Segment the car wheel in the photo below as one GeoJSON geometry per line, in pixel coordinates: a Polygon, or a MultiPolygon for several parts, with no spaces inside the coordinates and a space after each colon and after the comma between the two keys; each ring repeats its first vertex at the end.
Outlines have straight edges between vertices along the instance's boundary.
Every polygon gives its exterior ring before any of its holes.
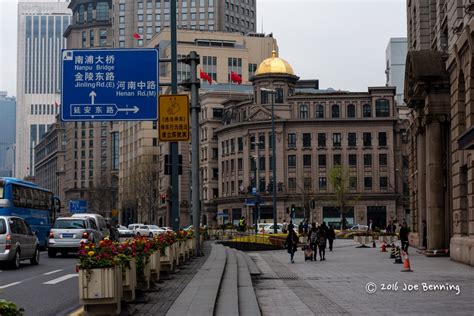
{"type": "Polygon", "coordinates": [[[11,267],[14,269],[19,269],[20,267],[20,251],[18,248],[17,251],[15,253],[14,257],[11,262],[11,267]]]}
{"type": "Polygon", "coordinates": [[[153,238],[153,233],[149,233],[149,237],[152,238],[153,238]]]}
{"type": "Polygon", "coordinates": [[[38,265],[39,263],[40,257],[40,253],[39,248],[36,248],[35,252],[34,257],[30,259],[30,263],[33,265],[38,265]]]}
{"type": "Polygon", "coordinates": [[[48,257],[51,258],[55,258],[56,256],[56,251],[52,250],[53,249],[48,249],[48,257]]]}

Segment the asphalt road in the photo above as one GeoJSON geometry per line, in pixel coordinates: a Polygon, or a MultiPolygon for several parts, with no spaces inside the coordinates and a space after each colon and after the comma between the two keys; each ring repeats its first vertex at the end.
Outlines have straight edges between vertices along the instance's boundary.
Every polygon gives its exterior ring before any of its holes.
{"type": "Polygon", "coordinates": [[[47,253],[43,252],[40,256],[40,262],[38,266],[30,265],[29,261],[23,261],[19,270],[10,270],[3,266],[0,266],[0,298],[10,300],[25,310],[24,315],[65,315],[79,308],[78,279],[75,269],[75,265],[78,261],[76,256],[63,257],[59,255],[55,258],[48,258],[47,253]]]}

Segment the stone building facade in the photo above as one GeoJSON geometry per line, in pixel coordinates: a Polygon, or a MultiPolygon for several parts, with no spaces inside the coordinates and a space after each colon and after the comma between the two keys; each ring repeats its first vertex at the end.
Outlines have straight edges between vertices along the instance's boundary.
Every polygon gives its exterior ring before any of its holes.
{"type": "Polygon", "coordinates": [[[395,87],[372,87],[366,92],[352,92],[319,90],[316,83],[311,89],[295,75],[290,65],[274,55],[262,62],[251,80],[253,85],[246,91],[225,96],[225,100],[218,102],[223,96],[215,92],[205,93],[201,99],[201,170],[202,180],[203,222],[212,225],[229,222],[236,223],[241,216],[246,216],[248,223],[254,223],[256,207],[252,205],[255,198],[251,191],[256,188],[260,201],[260,221],[273,221],[272,192],[274,186],[277,191],[277,222],[289,221],[291,208],[295,209],[296,222],[305,218],[318,222],[326,221],[338,225],[340,221],[340,214],[333,198],[334,190],[330,179],[332,170],[336,166],[341,166],[343,170],[347,170],[348,198],[351,202],[347,210],[348,224],[366,224],[370,218],[382,229],[390,220],[402,220],[407,216],[400,198],[402,193],[396,180],[396,170],[402,167],[394,165],[402,159],[395,159],[395,152],[399,153],[396,139],[401,133],[397,126],[397,109],[394,101],[395,87]],[[262,88],[276,89],[274,102],[275,114],[276,155],[276,180],[272,179],[271,116],[271,97],[262,88]],[[222,119],[216,119],[215,113],[221,113],[222,119]]]}
{"type": "Polygon", "coordinates": [[[427,255],[437,255],[450,251],[451,259],[474,265],[474,207],[472,186],[474,170],[471,163],[472,137],[472,99],[471,95],[472,67],[472,44],[474,25],[474,6],[471,2],[450,0],[433,2],[412,0],[407,2],[409,51],[407,61],[405,87],[405,96],[408,106],[412,109],[410,170],[411,204],[413,211],[413,233],[412,243],[416,246],[423,247],[423,221],[427,222],[427,255]]]}

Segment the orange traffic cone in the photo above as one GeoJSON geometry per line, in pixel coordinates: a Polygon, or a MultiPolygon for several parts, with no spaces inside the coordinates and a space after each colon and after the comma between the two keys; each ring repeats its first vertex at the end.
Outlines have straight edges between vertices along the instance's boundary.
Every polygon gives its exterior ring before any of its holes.
{"type": "Polygon", "coordinates": [[[386,250],[386,246],[385,241],[383,244],[382,242],[381,248],[381,252],[388,252],[386,250]]]}
{"type": "Polygon", "coordinates": [[[406,252],[403,252],[404,256],[404,265],[403,270],[400,271],[403,272],[413,272],[413,270],[411,269],[409,260],[408,255],[406,252]]]}

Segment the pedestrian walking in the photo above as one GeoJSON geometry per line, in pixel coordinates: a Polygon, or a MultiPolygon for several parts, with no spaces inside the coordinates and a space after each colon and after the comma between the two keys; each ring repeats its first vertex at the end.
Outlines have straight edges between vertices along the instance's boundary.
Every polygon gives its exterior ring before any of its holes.
{"type": "Polygon", "coordinates": [[[311,249],[313,250],[313,257],[315,257],[311,259],[314,261],[317,261],[317,257],[318,239],[318,231],[315,223],[313,221],[311,229],[309,230],[308,241],[309,244],[311,249]]]}
{"type": "Polygon", "coordinates": [[[329,250],[332,251],[333,247],[333,242],[336,236],[335,235],[335,231],[332,225],[330,225],[329,228],[327,237],[329,244],[329,250]]]}
{"type": "Polygon", "coordinates": [[[291,263],[294,263],[294,254],[297,250],[298,240],[299,242],[298,237],[293,229],[290,229],[286,239],[285,241],[285,245],[290,256],[291,263]]]}
{"type": "Polygon", "coordinates": [[[306,236],[308,235],[309,225],[309,221],[310,220],[306,219],[304,221],[303,227],[303,231],[306,236]]]}
{"type": "Polygon", "coordinates": [[[301,234],[303,233],[303,221],[301,221],[298,226],[298,233],[301,234]]]}
{"type": "Polygon", "coordinates": [[[327,237],[325,228],[321,226],[320,226],[318,230],[318,245],[319,251],[320,261],[324,261],[325,259],[326,240],[327,237]]]}
{"type": "Polygon", "coordinates": [[[285,234],[287,233],[288,229],[288,225],[285,219],[282,226],[282,233],[285,234]]]}
{"type": "Polygon", "coordinates": [[[405,222],[403,222],[402,226],[400,229],[400,234],[399,232],[402,249],[404,252],[408,253],[409,242],[408,239],[408,230],[407,223],[405,222]]]}

